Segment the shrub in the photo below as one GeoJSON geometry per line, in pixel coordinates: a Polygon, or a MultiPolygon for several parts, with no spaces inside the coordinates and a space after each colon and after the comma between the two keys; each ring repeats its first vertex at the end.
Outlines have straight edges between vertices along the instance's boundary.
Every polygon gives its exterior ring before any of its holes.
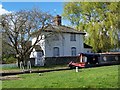
{"type": "Polygon", "coordinates": [[[6,55],[3,57],[3,61],[4,60],[6,64],[15,63],[16,63],[17,59],[13,56],[15,55],[6,55]]]}

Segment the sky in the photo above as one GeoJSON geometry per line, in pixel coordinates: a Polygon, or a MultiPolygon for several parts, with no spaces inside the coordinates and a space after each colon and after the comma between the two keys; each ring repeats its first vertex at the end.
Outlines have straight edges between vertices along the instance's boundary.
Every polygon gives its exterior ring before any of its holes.
{"type": "MultiPolygon", "coordinates": [[[[0,3],[0,14],[12,12],[15,12],[23,9],[28,10],[33,8],[36,7],[43,11],[43,12],[47,12],[53,15],[54,16],[58,15],[62,15],[64,6],[64,2],[4,2],[0,3]]],[[[69,25],[70,24],[66,19],[65,21],[62,17],[62,24],[65,25],[69,25]]]]}

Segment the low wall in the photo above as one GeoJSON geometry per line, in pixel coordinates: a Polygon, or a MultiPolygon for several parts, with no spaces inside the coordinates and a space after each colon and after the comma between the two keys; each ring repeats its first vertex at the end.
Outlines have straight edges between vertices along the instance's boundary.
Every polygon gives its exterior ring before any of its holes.
{"type": "Polygon", "coordinates": [[[71,61],[75,61],[75,63],[78,59],[78,57],[76,56],[68,56],[64,57],[45,57],[45,64],[46,66],[55,65],[66,65],[71,61]]]}
{"type": "Polygon", "coordinates": [[[0,68],[8,68],[17,67],[19,65],[15,64],[0,64],[0,68]]]}

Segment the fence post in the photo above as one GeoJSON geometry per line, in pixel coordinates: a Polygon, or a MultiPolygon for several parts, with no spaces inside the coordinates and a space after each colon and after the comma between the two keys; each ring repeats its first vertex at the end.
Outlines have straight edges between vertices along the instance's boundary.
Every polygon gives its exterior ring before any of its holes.
{"type": "Polygon", "coordinates": [[[77,66],[76,68],[76,72],[79,72],[79,70],[77,66]]]}

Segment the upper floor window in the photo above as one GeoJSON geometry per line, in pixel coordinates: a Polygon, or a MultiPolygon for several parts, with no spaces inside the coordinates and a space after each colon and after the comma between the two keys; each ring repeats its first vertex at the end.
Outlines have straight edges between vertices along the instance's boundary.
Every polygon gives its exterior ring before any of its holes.
{"type": "Polygon", "coordinates": [[[73,47],[71,49],[71,54],[72,56],[76,56],[76,49],[77,48],[73,47]]]}
{"type": "Polygon", "coordinates": [[[59,56],[59,47],[54,47],[53,50],[53,56],[59,56]]]}
{"type": "Polygon", "coordinates": [[[76,34],[72,33],[71,33],[70,37],[70,41],[76,41],[76,34]]]}

